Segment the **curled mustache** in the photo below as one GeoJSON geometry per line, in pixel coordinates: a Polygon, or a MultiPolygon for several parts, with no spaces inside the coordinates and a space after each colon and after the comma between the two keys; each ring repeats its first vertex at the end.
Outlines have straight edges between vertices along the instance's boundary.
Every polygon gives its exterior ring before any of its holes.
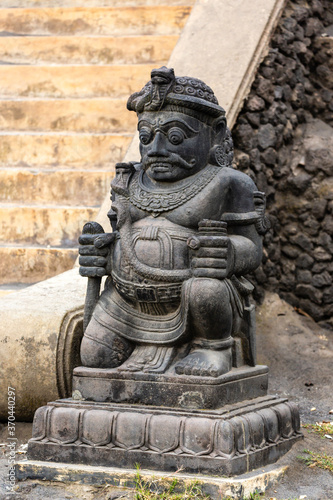
{"type": "Polygon", "coordinates": [[[178,166],[179,167],[190,170],[194,167],[196,163],[196,159],[193,159],[189,162],[188,162],[175,153],[171,153],[166,156],[158,156],[150,157],[147,155],[142,156],[142,163],[146,171],[150,166],[154,165],[158,166],[159,165],[170,165],[174,167],[178,166]]]}

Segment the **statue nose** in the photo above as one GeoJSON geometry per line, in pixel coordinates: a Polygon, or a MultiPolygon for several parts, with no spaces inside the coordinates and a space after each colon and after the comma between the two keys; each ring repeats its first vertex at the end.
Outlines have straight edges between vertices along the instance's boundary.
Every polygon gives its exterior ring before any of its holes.
{"type": "Polygon", "coordinates": [[[168,156],[168,152],[165,147],[166,143],[166,138],[163,133],[162,134],[159,130],[155,135],[154,139],[150,145],[150,150],[149,148],[148,156],[168,156]]]}

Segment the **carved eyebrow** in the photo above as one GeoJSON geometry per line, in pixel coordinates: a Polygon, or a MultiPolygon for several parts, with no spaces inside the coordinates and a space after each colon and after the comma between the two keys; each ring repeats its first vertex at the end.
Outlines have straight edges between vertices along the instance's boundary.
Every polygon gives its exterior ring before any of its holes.
{"type": "Polygon", "coordinates": [[[156,121],[155,120],[151,122],[147,120],[143,119],[139,120],[137,128],[139,129],[140,124],[141,125],[145,125],[149,127],[153,127],[152,126],[156,125],[156,121]]]}
{"type": "MultiPolygon", "coordinates": [[[[178,118],[177,119],[173,118],[171,118],[164,121],[159,121],[159,126],[164,127],[169,124],[181,125],[181,126],[185,128],[190,132],[194,134],[198,134],[199,130],[196,130],[184,121],[178,118]]],[[[156,125],[156,121],[155,120],[151,122],[149,120],[145,119],[140,119],[142,120],[139,120],[137,128],[139,129],[140,126],[147,126],[151,128],[155,125],[156,125]]]]}
{"type": "Polygon", "coordinates": [[[196,130],[189,125],[189,124],[182,120],[178,118],[171,118],[160,122],[160,126],[163,127],[171,123],[174,123],[175,125],[180,124],[191,132],[196,134],[200,131],[198,130],[196,130]]]}

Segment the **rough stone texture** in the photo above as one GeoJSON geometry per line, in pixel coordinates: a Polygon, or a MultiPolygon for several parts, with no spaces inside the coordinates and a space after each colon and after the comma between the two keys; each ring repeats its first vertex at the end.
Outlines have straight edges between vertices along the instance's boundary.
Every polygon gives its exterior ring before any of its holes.
{"type": "Polygon", "coordinates": [[[295,307],[303,310],[326,327],[333,329],[332,310],[326,305],[332,301],[332,273],[333,189],[332,178],[333,168],[332,89],[333,45],[330,37],[320,37],[333,22],[333,4],[326,0],[311,1],[306,3],[296,0],[288,2],[283,15],[272,39],[270,48],[260,67],[250,93],[239,116],[234,129],[234,139],[237,167],[252,177],[260,189],[265,191],[268,198],[267,206],[272,228],[265,237],[264,261],[261,268],[255,272],[253,277],[257,284],[256,299],[263,300],[265,289],[277,292],[295,307]]]}

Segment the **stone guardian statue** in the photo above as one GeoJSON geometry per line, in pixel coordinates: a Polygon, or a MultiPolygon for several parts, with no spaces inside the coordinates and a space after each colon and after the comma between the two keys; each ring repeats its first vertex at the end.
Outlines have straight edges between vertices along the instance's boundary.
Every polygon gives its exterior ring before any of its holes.
{"type": "Polygon", "coordinates": [[[72,398],[60,399],[38,409],[34,417],[33,438],[29,441],[28,456],[34,463],[24,462],[22,477],[45,478],[44,462],[38,467],[35,461],[48,461],[52,470],[57,470],[56,462],[133,468],[138,462],[143,468],[220,475],[236,475],[274,462],[301,437],[298,407],[284,398],[267,395],[268,368],[255,362],[255,319],[250,297],[253,286],[244,276],[259,266],[262,254],[262,236],[269,226],[265,216],[265,198],[248,176],[232,168],[233,147],[224,112],[210,88],[197,78],[175,77],[173,70],[164,67],[152,71],[151,79],[143,89],[129,98],[128,109],[138,114],[141,161],[116,164],[116,175],[112,185],[112,204],[109,216],[113,231],[107,234],[99,224],[92,222],[86,224],[80,237],[80,273],[88,278],[81,356],[82,365],[74,369],[72,398]],[[103,275],[107,278],[100,296],[100,286],[103,275]]]}
{"type": "Polygon", "coordinates": [[[217,377],[231,370],[235,337],[242,339],[240,356],[246,364],[255,365],[255,334],[249,299],[253,287],[243,276],[259,267],[262,256],[262,236],[267,224],[264,214],[265,198],[248,176],[232,168],[233,153],[231,135],[226,126],[225,111],[220,107],[212,90],[200,80],[186,77],[176,78],[172,69],[163,67],[152,71],[151,79],[140,92],[133,94],[128,101],[128,109],[137,112],[140,143],[141,163],[116,164],[116,177],[112,184],[112,207],[109,216],[116,230],[111,234],[81,235],[80,275],[91,277],[108,276],[105,289],[98,301],[84,335],[81,347],[81,358],[84,366],[96,368],[116,368],[121,371],[163,373],[172,365],[177,374],[217,377]]]}

